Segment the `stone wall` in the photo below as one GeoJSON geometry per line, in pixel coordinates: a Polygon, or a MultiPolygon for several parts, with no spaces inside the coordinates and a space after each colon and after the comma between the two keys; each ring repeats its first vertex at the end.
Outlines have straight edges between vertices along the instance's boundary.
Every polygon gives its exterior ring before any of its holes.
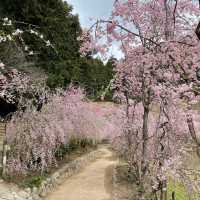
{"type": "Polygon", "coordinates": [[[59,185],[68,178],[77,173],[87,165],[91,162],[96,160],[101,153],[101,150],[96,150],[85,155],[67,164],[47,178],[48,179],[44,180],[39,188],[27,188],[23,190],[21,190],[15,186],[9,186],[2,183],[0,183],[0,200],[40,200],[44,197],[50,192],[52,191],[59,185]]]}

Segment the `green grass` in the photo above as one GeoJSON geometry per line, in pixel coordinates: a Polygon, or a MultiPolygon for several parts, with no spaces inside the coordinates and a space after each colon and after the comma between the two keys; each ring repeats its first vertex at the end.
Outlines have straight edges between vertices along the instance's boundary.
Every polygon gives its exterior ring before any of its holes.
{"type": "Polygon", "coordinates": [[[174,183],[171,179],[168,184],[168,193],[167,197],[168,195],[168,200],[171,200],[173,190],[175,193],[175,200],[188,200],[192,198],[194,200],[199,200],[199,193],[195,192],[196,191],[191,192],[190,193],[187,189],[182,183],[178,182],[174,183]]]}
{"type": "Polygon", "coordinates": [[[45,180],[45,177],[43,176],[32,176],[34,177],[29,177],[22,182],[20,186],[24,188],[28,187],[31,188],[35,187],[39,188],[44,180],[45,180]]]}
{"type": "Polygon", "coordinates": [[[168,184],[168,200],[171,200],[172,193],[174,190],[175,194],[176,200],[187,200],[189,199],[187,191],[184,185],[179,182],[174,183],[171,179],[168,184]]]}

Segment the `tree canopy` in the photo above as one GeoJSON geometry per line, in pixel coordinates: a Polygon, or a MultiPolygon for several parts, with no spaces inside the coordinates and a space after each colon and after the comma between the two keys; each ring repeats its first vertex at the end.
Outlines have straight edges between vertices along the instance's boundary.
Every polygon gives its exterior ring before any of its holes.
{"type": "Polygon", "coordinates": [[[27,33],[24,38],[25,42],[29,48],[33,50],[34,54],[30,57],[30,55],[26,56],[26,60],[36,66],[46,71],[48,75],[47,83],[51,88],[62,87],[66,87],[69,83],[74,82],[79,84],[85,86],[90,94],[97,95],[99,89],[99,91],[110,81],[111,77],[110,69],[106,67],[100,59],[94,59],[90,56],[82,58],[80,55],[79,51],[81,43],[77,38],[81,35],[82,31],[79,21],[78,15],[72,14],[72,6],[61,0],[45,0],[47,1],[39,0],[6,0],[0,2],[0,14],[1,18],[7,18],[11,19],[16,29],[19,28],[23,30],[29,29],[41,33],[41,37],[43,37],[50,42],[53,48],[47,48],[43,45],[41,45],[41,40],[27,33]]]}

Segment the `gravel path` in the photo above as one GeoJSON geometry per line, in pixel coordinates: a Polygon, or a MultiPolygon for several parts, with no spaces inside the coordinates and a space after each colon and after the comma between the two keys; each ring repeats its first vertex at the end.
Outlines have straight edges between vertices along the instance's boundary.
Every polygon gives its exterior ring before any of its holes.
{"type": "Polygon", "coordinates": [[[105,147],[106,148],[102,148],[102,154],[96,161],[92,163],[88,166],[81,172],[79,174],[75,175],[68,179],[60,186],[53,192],[48,195],[45,199],[46,200],[110,200],[113,198],[111,197],[112,191],[112,172],[113,168],[117,161],[112,157],[112,152],[105,147]]]}

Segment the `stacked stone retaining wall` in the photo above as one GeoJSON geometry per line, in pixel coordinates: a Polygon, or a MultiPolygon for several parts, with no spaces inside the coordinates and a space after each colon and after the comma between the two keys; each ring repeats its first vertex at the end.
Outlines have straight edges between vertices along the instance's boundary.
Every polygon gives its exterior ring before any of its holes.
{"type": "Polygon", "coordinates": [[[42,182],[40,187],[38,188],[35,187],[31,189],[32,188],[27,188],[23,190],[20,189],[13,185],[7,185],[2,182],[1,184],[0,182],[0,200],[40,200],[44,197],[50,192],[54,190],[57,186],[61,184],[68,178],[77,173],[90,163],[96,160],[99,156],[102,153],[100,149],[95,151],[94,151],[87,154],[81,157],[76,159],[72,162],[68,163],[54,173],[42,182]]]}

